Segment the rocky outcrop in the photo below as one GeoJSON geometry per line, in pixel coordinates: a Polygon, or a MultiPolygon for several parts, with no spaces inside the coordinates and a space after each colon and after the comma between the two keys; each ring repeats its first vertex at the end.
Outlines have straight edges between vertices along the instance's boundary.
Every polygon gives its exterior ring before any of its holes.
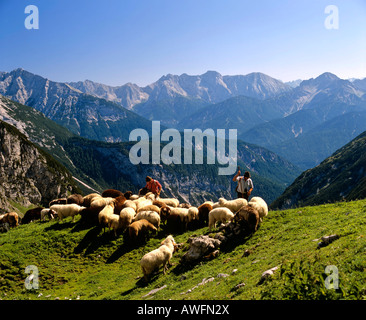
{"type": "Polygon", "coordinates": [[[2,211],[14,210],[14,202],[26,207],[33,204],[47,205],[50,200],[61,197],[66,196],[67,192],[74,192],[75,185],[69,172],[61,165],[50,156],[33,144],[13,126],[1,121],[0,124],[0,178],[1,182],[0,189],[0,207],[2,211]]]}

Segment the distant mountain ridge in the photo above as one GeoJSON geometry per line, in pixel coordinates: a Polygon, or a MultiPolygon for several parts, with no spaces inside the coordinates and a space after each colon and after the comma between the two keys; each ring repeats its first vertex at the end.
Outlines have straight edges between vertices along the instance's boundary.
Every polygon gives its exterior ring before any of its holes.
{"type": "Polygon", "coordinates": [[[129,133],[137,127],[151,133],[151,121],[161,121],[162,127],[170,127],[178,129],[238,129],[238,139],[272,150],[305,170],[316,165],[338,147],[366,129],[362,121],[357,122],[357,126],[342,126],[344,135],[334,142],[324,137],[338,137],[335,127],[331,125],[332,119],[351,113],[366,112],[366,99],[365,80],[342,80],[330,72],[326,72],[314,78],[297,82],[291,86],[261,73],[251,73],[247,75],[223,76],[215,71],[209,71],[201,75],[166,75],[144,88],[131,83],[114,87],[89,81],[66,83],[57,83],[17,68],[11,72],[0,72],[0,93],[13,100],[31,106],[74,133],[89,139],[111,142],[129,141],[129,133]],[[311,139],[319,141],[303,159],[291,150],[295,144],[297,150],[305,150],[311,139]],[[328,132],[318,139],[320,132],[328,132]]]}
{"type": "Polygon", "coordinates": [[[275,209],[282,209],[300,206],[314,205],[345,200],[353,200],[366,198],[366,131],[365,131],[322,162],[316,167],[303,172],[284,192],[281,196],[272,203],[271,207],[275,209]]]}
{"type": "Polygon", "coordinates": [[[181,76],[170,74],[163,76],[155,82],[145,87],[139,87],[135,84],[128,83],[122,86],[113,87],[95,83],[89,80],[76,82],[70,82],[69,85],[85,93],[91,94],[98,97],[117,102],[126,108],[131,110],[134,106],[147,100],[154,101],[159,101],[172,99],[179,96],[202,100],[208,103],[217,103],[232,97],[240,95],[262,99],[265,99],[290,90],[292,88],[282,82],[262,73],[251,73],[246,75],[224,76],[215,71],[208,71],[201,75],[194,75],[182,74],[181,76]]]}
{"type": "Polygon", "coordinates": [[[84,93],[66,83],[62,83],[54,82],[21,69],[17,69],[9,73],[2,73],[0,76],[0,94],[24,105],[28,105],[40,111],[47,117],[64,126],[74,133],[87,138],[104,141],[124,141],[128,140],[130,131],[136,128],[141,128],[151,132],[151,122],[144,118],[124,108],[119,104],[92,96],[84,93]]]}

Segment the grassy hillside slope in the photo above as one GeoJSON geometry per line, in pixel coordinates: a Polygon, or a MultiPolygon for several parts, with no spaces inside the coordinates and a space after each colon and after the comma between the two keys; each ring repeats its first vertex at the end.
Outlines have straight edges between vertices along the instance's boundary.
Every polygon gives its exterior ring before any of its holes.
{"type": "Polygon", "coordinates": [[[36,222],[18,227],[0,235],[0,299],[62,300],[67,299],[95,300],[106,299],[128,299],[133,300],[156,299],[164,300],[205,299],[366,299],[366,200],[361,200],[279,211],[270,211],[257,232],[247,239],[241,239],[221,249],[218,257],[189,267],[181,265],[179,261],[188,248],[187,240],[190,236],[208,233],[208,227],[174,236],[178,243],[185,243],[182,249],[175,253],[172,259],[172,264],[165,276],[160,269],[147,285],[141,278],[142,274],[139,262],[144,254],[158,247],[161,241],[165,237],[164,228],[144,246],[132,248],[124,244],[122,235],[116,238],[112,234],[104,233],[97,227],[84,228],[78,223],[80,216],[73,223],[69,217],[60,223],[56,221],[36,222]],[[25,290],[24,281],[28,275],[24,272],[27,265],[36,265],[39,272],[39,289],[25,290]],[[337,266],[339,274],[339,289],[325,289],[324,282],[326,277],[325,268],[329,265],[337,266]],[[340,235],[339,239],[322,248],[317,248],[320,237],[333,234],[340,235]],[[262,272],[279,265],[279,267],[272,277],[259,284],[262,272]],[[153,295],[145,296],[150,290],[167,286],[153,295]],[[204,279],[214,278],[214,280],[194,288],[204,279]],[[221,273],[227,274],[227,277],[217,277],[221,273]],[[242,283],[246,284],[237,289],[236,286],[242,283]]]}

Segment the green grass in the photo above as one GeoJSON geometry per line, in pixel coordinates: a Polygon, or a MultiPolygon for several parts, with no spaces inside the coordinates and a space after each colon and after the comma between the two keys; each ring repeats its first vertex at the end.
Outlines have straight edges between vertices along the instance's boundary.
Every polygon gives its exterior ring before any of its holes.
{"type": "Polygon", "coordinates": [[[0,235],[0,299],[81,299],[89,300],[112,299],[136,300],[151,299],[167,300],[196,299],[237,299],[366,299],[366,201],[362,200],[280,211],[270,211],[257,232],[247,239],[241,239],[223,248],[217,258],[190,266],[180,265],[180,259],[188,248],[187,240],[190,236],[208,233],[208,227],[173,236],[178,243],[185,243],[182,249],[174,254],[172,261],[173,265],[164,276],[161,268],[147,285],[141,278],[142,274],[139,262],[144,254],[156,248],[165,237],[164,229],[143,246],[132,248],[124,244],[122,235],[116,238],[111,234],[105,234],[96,227],[84,229],[77,220],[73,223],[69,217],[60,223],[56,221],[38,222],[20,226],[0,235]],[[28,275],[24,272],[27,265],[36,265],[39,272],[39,289],[25,290],[24,281],[28,275]],[[329,265],[337,266],[339,274],[339,286],[337,290],[325,288],[324,281],[327,276],[324,269],[329,265]],[[317,245],[321,236],[337,234],[341,237],[327,246],[318,249],[317,245]],[[279,265],[279,268],[272,277],[259,284],[262,272],[279,265]],[[187,292],[208,277],[215,277],[214,281],[198,287],[188,293],[187,292]],[[144,297],[149,291],[167,285],[167,287],[150,296],[144,297]],[[242,288],[234,289],[238,283],[246,283],[242,288]],[[227,273],[228,277],[216,277],[220,273],[227,273]],[[251,252],[247,257],[242,255],[247,249],[251,252]],[[235,268],[238,272],[232,273],[235,268]]]}

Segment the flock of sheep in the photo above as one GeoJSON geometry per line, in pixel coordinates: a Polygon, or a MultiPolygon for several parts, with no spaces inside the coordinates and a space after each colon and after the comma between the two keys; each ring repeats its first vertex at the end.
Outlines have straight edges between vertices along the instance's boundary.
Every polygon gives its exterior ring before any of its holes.
{"type": "MultiPolygon", "coordinates": [[[[152,192],[144,195],[134,195],[131,191],[123,192],[109,188],[101,194],[94,193],[83,196],[75,194],[68,197],[51,201],[48,208],[38,207],[27,211],[21,220],[15,212],[0,215],[0,223],[8,223],[12,228],[20,223],[25,224],[35,220],[43,220],[47,217],[51,219],[58,218],[60,222],[67,217],[72,217],[72,222],[77,214],[81,216],[80,223],[101,226],[105,233],[105,227],[113,231],[115,236],[123,232],[126,240],[135,243],[145,241],[151,232],[156,233],[162,224],[168,233],[183,232],[189,228],[193,229],[208,226],[210,231],[215,228],[217,222],[222,222],[244,220],[253,232],[257,230],[259,223],[268,213],[268,207],[265,201],[259,197],[253,197],[249,202],[242,198],[231,200],[220,198],[218,202],[207,201],[198,207],[191,206],[185,203],[181,205],[176,198],[164,198],[156,197],[152,192]]],[[[156,269],[163,265],[164,274],[177,245],[173,237],[170,235],[161,242],[161,246],[143,256],[140,263],[146,281],[150,274],[156,269]]]]}

